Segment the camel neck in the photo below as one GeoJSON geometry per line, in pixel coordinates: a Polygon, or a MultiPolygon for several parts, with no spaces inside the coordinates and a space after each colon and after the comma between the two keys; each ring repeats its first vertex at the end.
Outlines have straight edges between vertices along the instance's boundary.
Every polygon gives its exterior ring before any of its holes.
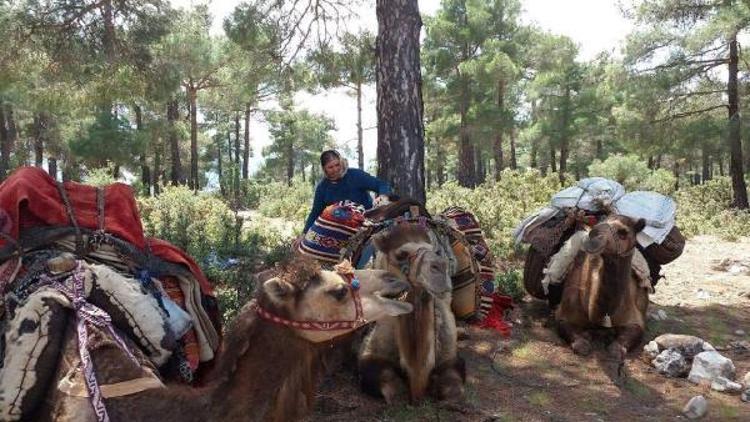
{"type": "Polygon", "coordinates": [[[314,363],[319,349],[314,345],[299,338],[291,329],[273,324],[262,320],[253,315],[252,326],[245,326],[245,333],[229,333],[227,337],[251,333],[244,341],[229,341],[226,346],[240,349],[226,350],[226,362],[222,361],[219,365],[220,371],[216,386],[212,395],[212,415],[217,420],[286,420],[297,419],[308,410],[300,406],[302,394],[309,407],[312,403],[316,370],[314,363]]]}

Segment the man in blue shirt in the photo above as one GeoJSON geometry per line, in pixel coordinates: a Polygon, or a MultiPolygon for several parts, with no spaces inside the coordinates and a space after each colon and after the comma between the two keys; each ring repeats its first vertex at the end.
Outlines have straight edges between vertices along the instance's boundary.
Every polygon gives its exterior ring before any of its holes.
{"type": "Polygon", "coordinates": [[[341,158],[340,154],[334,150],[327,150],[322,153],[320,159],[324,174],[324,178],[316,186],[313,205],[304,227],[303,234],[307,232],[317,218],[327,206],[340,201],[349,200],[361,204],[367,209],[372,208],[373,202],[369,192],[376,192],[379,200],[381,195],[388,195],[391,191],[390,185],[357,168],[347,169],[346,160],[341,158]]]}

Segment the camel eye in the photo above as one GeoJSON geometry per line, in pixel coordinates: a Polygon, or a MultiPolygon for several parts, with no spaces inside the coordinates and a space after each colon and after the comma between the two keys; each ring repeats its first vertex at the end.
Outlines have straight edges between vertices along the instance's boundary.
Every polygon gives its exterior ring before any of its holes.
{"type": "Polygon", "coordinates": [[[341,286],[334,289],[329,290],[328,293],[329,294],[335,298],[336,300],[341,301],[347,296],[348,289],[344,286],[341,286]]]}
{"type": "Polygon", "coordinates": [[[617,230],[617,235],[622,239],[626,239],[628,236],[628,231],[625,229],[622,228],[617,230]]]}

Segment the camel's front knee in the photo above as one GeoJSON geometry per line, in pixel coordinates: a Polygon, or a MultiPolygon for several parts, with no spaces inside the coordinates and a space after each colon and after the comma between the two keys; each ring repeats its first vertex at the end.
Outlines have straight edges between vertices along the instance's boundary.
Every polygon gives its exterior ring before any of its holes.
{"type": "Polygon", "coordinates": [[[406,388],[402,378],[391,362],[378,359],[362,359],[359,363],[359,375],[361,388],[366,393],[376,397],[383,397],[386,402],[390,404],[398,400],[399,397],[405,394],[406,388]]]}
{"type": "Polygon", "coordinates": [[[466,375],[465,361],[459,357],[452,361],[447,362],[434,369],[430,377],[430,392],[433,397],[438,400],[454,400],[462,398],[464,394],[464,387],[466,375]]]}

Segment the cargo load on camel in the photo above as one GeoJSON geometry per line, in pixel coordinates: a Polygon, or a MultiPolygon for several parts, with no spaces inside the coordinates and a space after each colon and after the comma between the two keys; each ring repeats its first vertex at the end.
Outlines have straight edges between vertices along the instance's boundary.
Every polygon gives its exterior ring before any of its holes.
{"type": "Polygon", "coordinates": [[[470,321],[482,327],[495,329],[505,335],[510,335],[510,325],[504,321],[504,313],[512,306],[511,299],[497,291],[494,281],[495,275],[495,259],[487,244],[478,220],[471,212],[459,207],[450,207],[434,217],[419,203],[406,198],[367,211],[360,205],[347,200],[328,206],[315,221],[297,248],[298,253],[315,258],[325,265],[332,265],[343,258],[350,259],[360,269],[372,264],[375,249],[371,243],[372,237],[399,224],[419,224],[431,229],[432,242],[449,262],[448,268],[452,281],[452,298],[451,307],[456,318],[470,321]]]}
{"type": "Polygon", "coordinates": [[[213,361],[220,343],[218,311],[212,287],[195,262],[181,250],[165,241],[145,236],[132,190],[128,185],[117,183],[101,188],[71,182],[59,183],[39,168],[20,168],[0,185],[0,322],[2,329],[0,345],[0,420],[26,420],[49,388],[57,388],[68,394],[90,396],[93,404],[103,396],[131,394],[139,389],[159,387],[162,379],[192,383],[201,370],[213,361]],[[129,357],[141,356],[141,373],[114,385],[97,385],[94,370],[86,348],[103,342],[116,342],[129,357]],[[77,336],[81,365],[73,365],[66,382],[50,387],[57,365],[69,319],[78,322],[77,336]],[[85,326],[97,327],[92,332],[104,333],[105,340],[89,333],[85,326]],[[139,353],[129,352],[135,346],[139,353]]]}
{"type": "Polygon", "coordinates": [[[645,227],[637,234],[632,266],[638,280],[645,287],[652,291],[660,277],[661,267],[677,259],[683,251],[685,240],[676,224],[676,204],[671,198],[655,192],[637,191],[626,193],[622,185],[614,181],[598,177],[582,179],[575,186],[562,190],[553,196],[549,205],[537,211],[522,221],[513,232],[516,243],[528,243],[529,247],[526,258],[523,277],[525,290],[535,298],[548,300],[553,308],[560,302],[561,284],[581,249],[581,244],[590,228],[612,215],[620,215],[636,219],[644,219],[645,227]]]}

